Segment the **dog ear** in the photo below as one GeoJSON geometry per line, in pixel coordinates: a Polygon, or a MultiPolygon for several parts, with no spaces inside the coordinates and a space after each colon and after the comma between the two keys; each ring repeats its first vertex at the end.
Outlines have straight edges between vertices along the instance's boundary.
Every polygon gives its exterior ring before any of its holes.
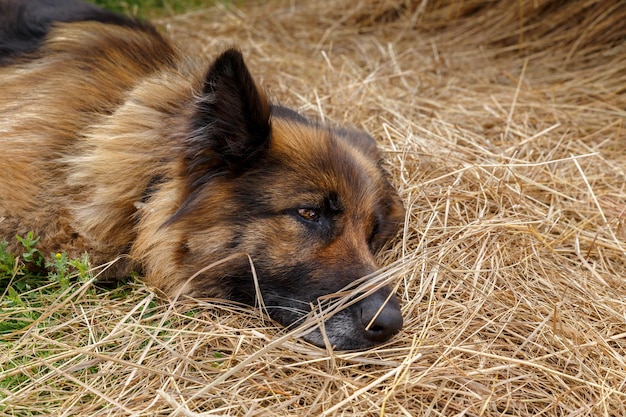
{"type": "Polygon", "coordinates": [[[192,135],[187,145],[186,154],[186,167],[191,189],[204,183],[219,171],[237,175],[242,172],[261,154],[268,148],[271,131],[270,120],[270,105],[264,93],[256,85],[245,63],[241,51],[230,49],[220,55],[211,66],[206,74],[201,98],[197,104],[197,108],[192,124],[192,135]]]}

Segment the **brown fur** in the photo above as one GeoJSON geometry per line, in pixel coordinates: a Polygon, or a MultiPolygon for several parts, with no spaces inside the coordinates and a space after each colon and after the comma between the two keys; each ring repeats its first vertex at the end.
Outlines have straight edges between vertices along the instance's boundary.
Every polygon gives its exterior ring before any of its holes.
{"type": "MultiPolygon", "coordinates": [[[[372,139],[362,131],[326,127],[284,108],[271,105],[249,76],[238,51],[227,51],[213,63],[183,56],[150,26],[139,22],[116,24],[97,21],[76,21],[72,23],[53,23],[42,43],[26,51],[12,51],[0,57],[0,115],[0,238],[8,241],[31,230],[41,237],[39,248],[45,253],[65,251],[72,257],[87,252],[95,265],[128,253],[109,273],[120,278],[133,270],[142,271],[146,282],[173,296],[183,293],[227,298],[253,304],[256,300],[249,258],[242,255],[207,270],[190,280],[196,272],[231,255],[249,254],[259,279],[261,294],[272,316],[287,326],[299,321],[319,296],[336,291],[377,269],[374,253],[395,233],[403,210],[381,167],[379,154],[372,139]]],[[[388,287],[330,319],[325,327],[331,342],[341,348],[360,348],[384,341],[399,330],[399,308],[394,298],[384,307],[388,287]],[[382,319],[373,319],[376,335],[365,329],[379,309],[382,319]]],[[[13,0],[0,0],[0,12],[20,3],[13,0]]],[[[308,338],[317,345],[323,343],[319,331],[308,338]]]]}

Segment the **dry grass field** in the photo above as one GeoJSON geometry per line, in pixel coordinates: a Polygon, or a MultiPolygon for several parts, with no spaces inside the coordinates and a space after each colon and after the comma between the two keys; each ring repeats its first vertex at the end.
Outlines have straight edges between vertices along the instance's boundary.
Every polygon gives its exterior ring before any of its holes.
{"type": "MultiPolygon", "coordinates": [[[[380,256],[387,265],[378,279],[395,284],[402,300],[406,327],[387,345],[364,352],[329,352],[295,338],[301,329],[288,333],[255,310],[213,300],[184,300],[171,305],[138,283],[118,290],[95,289],[93,281],[72,284],[66,292],[42,303],[36,319],[22,329],[2,336],[0,347],[0,416],[60,415],[125,416],[626,416],[626,3],[619,0],[499,0],[363,0],[273,1],[205,8],[155,22],[190,53],[213,55],[233,43],[242,49],[253,72],[272,97],[311,116],[365,128],[378,139],[408,212],[403,232],[380,256]]],[[[0,303],[0,322],[25,311],[18,305],[8,306],[5,293],[0,303]]]]}

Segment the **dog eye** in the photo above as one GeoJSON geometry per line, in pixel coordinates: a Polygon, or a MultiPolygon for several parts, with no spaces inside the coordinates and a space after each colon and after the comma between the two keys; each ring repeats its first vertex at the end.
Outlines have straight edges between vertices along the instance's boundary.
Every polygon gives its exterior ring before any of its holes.
{"type": "Polygon", "coordinates": [[[315,222],[319,221],[320,217],[320,215],[318,211],[314,209],[306,208],[301,208],[297,210],[297,212],[298,216],[307,221],[315,222]]]}

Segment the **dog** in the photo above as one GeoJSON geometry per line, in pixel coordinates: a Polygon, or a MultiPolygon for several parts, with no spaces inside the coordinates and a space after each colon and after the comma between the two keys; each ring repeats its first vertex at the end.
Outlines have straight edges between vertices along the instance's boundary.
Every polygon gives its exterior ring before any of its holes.
{"type": "MultiPolygon", "coordinates": [[[[172,297],[182,295],[218,297],[252,305],[262,300],[271,318],[288,327],[300,324],[322,296],[337,292],[378,269],[374,254],[396,234],[405,214],[402,203],[382,165],[381,155],[372,136],[357,129],[326,125],[270,101],[252,77],[239,49],[226,49],[211,61],[185,55],[148,23],[75,0],[0,0],[0,240],[15,241],[14,237],[32,231],[41,238],[37,247],[44,253],[64,251],[73,257],[88,253],[92,263],[102,264],[124,254],[109,272],[112,277],[126,277],[132,270],[141,273],[145,282],[172,297]]],[[[387,341],[401,329],[403,320],[398,300],[388,285],[358,300],[324,321],[323,330],[315,329],[303,338],[320,347],[328,343],[336,349],[364,349],[387,341]]]]}

